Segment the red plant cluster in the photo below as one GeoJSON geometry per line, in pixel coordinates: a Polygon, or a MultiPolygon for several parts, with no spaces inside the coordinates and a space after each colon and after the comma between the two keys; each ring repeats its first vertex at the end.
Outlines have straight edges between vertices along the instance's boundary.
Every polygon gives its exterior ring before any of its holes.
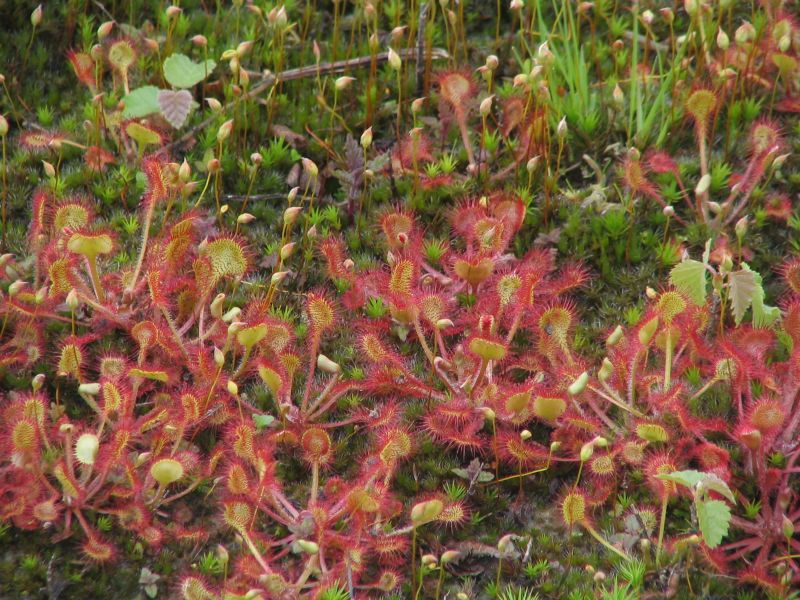
{"type": "MultiPolygon", "coordinates": [[[[238,533],[247,550],[227,579],[225,589],[242,593],[258,587],[275,596],[318,588],[324,582],[349,580],[358,588],[390,591],[401,579],[393,569],[407,545],[406,535],[381,528],[403,509],[389,490],[396,467],[413,451],[413,442],[394,403],[379,404],[336,420],[328,418],[338,401],[357,385],[342,381],[342,368],[319,352],[338,323],[338,310],[325,293],[308,293],[304,304],[309,333],[301,344],[294,340],[294,324],[272,313],[271,294],[253,293],[239,283],[251,271],[251,254],[242,239],[218,232],[209,221],[193,210],[160,223],[181,189],[176,166],[156,155],[142,161],[147,183],[141,206],[143,229],[139,256],[134,265],[119,268],[117,240],[111,231],[97,225],[90,203],[81,197],[56,198],[46,191],[35,192],[29,242],[32,260],[2,259],[7,291],[0,300],[2,366],[30,382],[27,391],[7,391],[0,398],[0,519],[23,529],[49,528],[58,540],[73,535],[75,521],[83,532],[82,550],[92,561],[113,561],[118,551],[96,525],[102,515],[155,549],[168,540],[203,541],[216,532],[199,516],[171,510],[198,488],[206,488],[225,523],[238,533]],[[346,426],[369,428],[371,441],[357,467],[326,476],[337,458],[337,431],[346,426]],[[269,426],[267,415],[250,403],[238,387],[253,382],[270,393],[280,426],[269,426]],[[284,488],[280,464],[298,456],[309,479],[284,488]]],[[[187,595],[209,589],[199,578],[187,577],[183,584],[187,595]]]]}
{"type": "MultiPolygon", "coordinates": [[[[349,320],[324,289],[304,294],[305,335],[296,340],[295,325],[272,310],[273,291],[239,284],[251,272],[251,254],[242,239],[222,233],[192,210],[162,222],[160,206],[172,206],[181,188],[176,166],[159,157],[146,157],[142,166],[148,182],[141,206],[142,238],[137,261],[120,269],[115,235],[96,224],[90,202],[80,197],[57,198],[44,191],[35,192],[29,240],[32,260],[2,257],[7,289],[0,302],[2,363],[31,387],[3,394],[0,419],[0,518],[24,529],[50,528],[59,539],[83,530],[83,552],[94,561],[112,560],[118,551],[99,530],[96,519],[104,515],[154,548],[168,539],[198,541],[217,534],[200,518],[178,518],[174,506],[200,488],[242,545],[223,589],[239,595],[257,589],[271,597],[318,591],[339,580],[369,594],[392,591],[404,577],[410,531],[403,501],[392,492],[393,477],[424,435],[464,457],[489,456],[498,476],[502,467],[513,479],[559,464],[579,466],[577,480],[563,498],[565,524],[580,524],[597,538],[590,515],[639,472],[650,490],[636,509],[643,523],[678,502],[680,489],[658,477],[676,470],[694,469],[716,475],[756,510],[734,514],[728,539],[714,550],[699,544],[703,555],[719,569],[776,589],[800,581],[795,530],[800,524],[800,504],[791,478],[800,471],[800,370],[800,268],[795,260],[782,269],[791,291],[784,301],[785,358],[778,358],[776,332],[741,325],[718,335],[711,305],[696,305],[671,288],[657,294],[636,327],[609,332],[606,358],[596,370],[572,348],[577,313],[565,295],[585,283],[588,274],[577,264],[556,269],[552,253],[534,249],[519,258],[510,250],[526,211],[518,197],[501,193],[466,201],[451,211],[452,241],[442,251],[432,252],[414,215],[398,209],[381,215],[388,264],[378,269],[356,270],[341,240],[329,237],[318,244],[330,278],[346,289],[340,302],[349,312],[370,315],[349,320]],[[347,378],[342,367],[324,354],[334,338],[353,340],[363,376],[347,378]],[[355,464],[343,464],[339,450],[356,431],[368,431],[355,464]],[[404,417],[403,404],[412,398],[425,402],[421,434],[404,417]],[[274,418],[250,401],[247,385],[268,395],[274,418]],[[705,407],[708,397],[730,397],[730,405],[713,415],[705,407]],[[350,393],[368,397],[371,404],[348,410],[350,393]],[[416,355],[401,351],[400,341],[417,343],[416,355]]],[[[436,506],[424,519],[453,527],[467,520],[469,508],[436,493],[420,505],[436,506]]],[[[668,556],[699,541],[644,529],[638,534],[668,556]]],[[[186,598],[215,596],[218,586],[190,574],[181,581],[186,598]]]]}
{"type": "Polygon", "coordinates": [[[581,285],[587,279],[584,269],[573,265],[556,273],[552,253],[534,249],[520,259],[509,252],[509,245],[521,225],[525,208],[518,198],[500,193],[490,197],[468,201],[450,213],[454,241],[436,266],[424,259],[422,232],[414,217],[402,211],[389,212],[380,219],[389,255],[385,269],[355,273],[341,267],[345,259],[341,243],[330,239],[324,245],[330,275],[351,283],[345,299],[356,304],[368,297],[381,299],[388,309],[384,319],[368,319],[360,325],[359,344],[367,371],[364,388],[373,392],[393,390],[403,395],[430,400],[430,408],[423,420],[424,429],[433,439],[464,454],[491,451],[496,460],[523,471],[545,464],[551,455],[548,447],[519,434],[535,421],[549,426],[578,416],[569,405],[566,386],[587,366],[569,347],[576,316],[572,303],[563,299],[564,293],[581,285]],[[414,338],[419,344],[436,379],[416,377],[411,361],[401,356],[389,339],[393,330],[414,338]],[[525,344],[515,343],[525,335],[525,344]]]}
{"type": "MultiPolygon", "coordinates": [[[[702,554],[720,570],[777,589],[800,581],[796,554],[800,546],[793,536],[800,523],[800,500],[789,479],[799,471],[800,377],[798,266],[795,260],[783,269],[793,292],[786,300],[784,327],[795,348],[786,359],[776,361],[776,332],[742,325],[717,336],[711,305],[698,306],[671,288],[657,295],[636,327],[609,332],[606,358],[592,376],[587,362],[570,349],[576,312],[562,294],[583,284],[587,274],[575,265],[556,272],[550,254],[534,250],[520,259],[507,251],[521,220],[522,208],[517,199],[500,194],[467,203],[452,211],[453,243],[436,266],[425,260],[421,228],[409,214],[401,211],[386,213],[381,220],[389,261],[383,269],[353,273],[339,241],[329,240],[322,245],[331,277],[350,282],[344,299],[356,309],[367,297],[380,298],[388,310],[383,318],[366,319],[360,326],[360,347],[367,371],[364,388],[372,392],[391,392],[428,401],[422,422],[426,436],[467,456],[489,456],[496,465],[504,464],[513,472],[538,471],[555,461],[581,464],[578,481],[565,498],[581,504],[580,518],[570,509],[570,522],[590,523],[589,510],[604,505],[639,471],[645,478],[653,505],[662,504],[664,512],[679,498],[679,488],[658,476],[687,468],[714,474],[730,486],[739,500],[761,506],[755,519],[734,515],[728,542],[713,550],[701,543],[702,554]],[[436,379],[418,377],[412,363],[390,341],[397,336],[417,343],[436,379]],[[711,393],[730,395],[730,407],[716,415],[703,407],[711,393]],[[541,424],[550,432],[550,439],[532,436],[541,424]]],[[[669,555],[698,542],[698,538],[667,536],[663,546],[669,555]]],[[[646,502],[635,509],[642,520],[658,519],[658,511],[646,502]]],[[[651,526],[639,534],[652,539],[651,552],[663,544],[651,526]]]]}

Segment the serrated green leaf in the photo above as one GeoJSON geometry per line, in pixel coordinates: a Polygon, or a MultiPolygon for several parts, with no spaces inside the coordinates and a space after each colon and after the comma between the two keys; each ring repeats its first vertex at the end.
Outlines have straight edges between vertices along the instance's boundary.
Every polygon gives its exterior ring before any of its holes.
{"type": "Polygon", "coordinates": [[[701,472],[694,470],[685,470],[670,473],[657,475],[658,479],[674,482],[696,491],[699,483],[703,484],[704,493],[708,491],[714,491],[720,494],[735,504],[735,498],[727,483],[714,473],[701,472]]]}
{"type": "Polygon", "coordinates": [[[123,116],[128,119],[135,118],[139,118],[160,112],[158,98],[159,88],[151,85],[147,85],[133,90],[123,98],[124,107],[123,112],[123,116]]]}
{"type": "Polygon", "coordinates": [[[719,545],[723,537],[727,535],[731,518],[730,508],[724,502],[717,500],[707,500],[705,501],[697,501],[695,505],[700,531],[707,546],[712,549],[719,545]]]}
{"type": "Polygon", "coordinates": [[[735,322],[737,326],[741,323],[745,313],[752,303],[757,286],[755,276],[756,274],[745,265],[741,270],[732,272],[728,274],[729,289],[731,304],[731,309],[735,322]]]}
{"type": "Polygon", "coordinates": [[[777,321],[781,315],[779,308],[770,306],[764,304],[764,298],[765,294],[762,285],[762,278],[759,273],[755,273],[756,278],[757,288],[753,295],[752,307],[753,319],[753,325],[758,328],[769,327],[777,321]]]}
{"type": "Polygon", "coordinates": [[[706,474],[695,470],[685,470],[683,471],[677,471],[670,473],[657,475],[657,478],[667,481],[677,483],[693,490],[698,482],[702,481],[705,478],[706,474]]]}
{"type": "Polygon", "coordinates": [[[692,259],[688,259],[674,266],[670,272],[670,281],[677,290],[685,295],[697,305],[701,305],[705,304],[706,292],[706,268],[703,263],[692,259]]]}
{"type": "Polygon", "coordinates": [[[212,72],[216,65],[215,61],[209,59],[202,63],[193,62],[188,56],[178,53],[169,56],[163,63],[163,69],[164,75],[169,84],[176,88],[191,88],[204,79],[212,72]]]}

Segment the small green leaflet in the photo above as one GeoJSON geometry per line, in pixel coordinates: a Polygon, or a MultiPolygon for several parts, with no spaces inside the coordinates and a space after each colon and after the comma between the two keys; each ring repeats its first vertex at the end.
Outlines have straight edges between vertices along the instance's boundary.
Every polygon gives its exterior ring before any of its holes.
{"type": "MultiPolygon", "coordinates": [[[[477,476],[476,481],[480,483],[485,483],[493,480],[495,476],[491,473],[486,471],[481,471],[477,476]]],[[[454,468],[450,470],[457,476],[467,480],[471,480],[471,476],[467,469],[459,468],[454,468]]]]}
{"type": "Polygon", "coordinates": [[[271,415],[267,415],[253,414],[252,417],[257,430],[261,431],[260,430],[271,425],[276,419],[271,415]]]}
{"type": "Polygon", "coordinates": [[[670,282],[674,285],[677,290],[685,295],[696,304],[701,306],[705,304],[706,298],[706,267],[702,262],[691,259],[687,259],[673,267],[670,273],[670,282]]]}
{"type": "Polygon", "coordinates": [[[756,280],[757,287],[753,295],[752,303],[753,325],[758,328],[768,327],[781,317],[780,309],[772,306],[768,306],[764,304],[764,291],[762,285],[762,278],[759,274],[754,272],[756,280]]]}
{"type": "Polygon", "coordinates": [[[720,494],[735,504],[735,498],[728,485],[715,474],[702,472],[694,470],[685,470],[656,476],[660,479],[677,483],[691,489],[693,493],[695,509],[701,534],[707,546],[712,549],[718,546],[722,539],[728,532],[731,515],[728,505],[720,500],[708,499],[708,491],[714,491],[720,494]]]}
{"type": "Polygon", "coordinates": [[[745,266],[742,269],[728,273],[728,278],[732,312],[736,325],[740,325],[745,313],[752,303],[754,294],[757,287],[755,273],[745,266]]]}
{"type": "Polygon", "coordinates": [[[723,537],[727,535],[731,518],[731,514],[728,505],[721,501],[717,500],[696,501],[695,506],[699,527],[703,538],[707,546],[712,549],[719,545],[723,537]]]}
{"type": "Polygon", "coordinates": [[[202,63],[196,63],[184,54],[177,53],[169,56],[163,63],[163,70],[165,78],[169,84],[175,88],[183,89],[190,88],[206,78],[214,69],[216,65],[215,61],[209,59],[202,63]]]}
{"type": "Polygon", "coordinates": [[[123,98],[124,107],[123,112],[123,116],[127,119],[144,117],[159,112],[160,110],[158,99],[159,88],[151,85],[147,85],[133,90],[123,98]]]}

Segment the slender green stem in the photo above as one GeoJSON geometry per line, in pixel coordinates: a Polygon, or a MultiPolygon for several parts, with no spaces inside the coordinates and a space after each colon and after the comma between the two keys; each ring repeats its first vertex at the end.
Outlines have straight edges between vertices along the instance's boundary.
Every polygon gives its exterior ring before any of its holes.
{"type": "Polygon", "coordinates": [[[607,549],[612,552],[616,554],[625,560],[630,562],[631,558],[628,555],[611,544],[606,540],[589,524],[584,522],[582,524],[589,534],[597,541],[607,549]]]}
{"type": "Polygon", "coordinates": [[[3,163],[2,180],[3,187],[2,194],[2,243],[4,249],[6,242],[7,220],[7,197],[8,193],[7,176],[7,160],[6,137],[5,134],[2,138],[2,159],[3,163]]]}
{"type": "Polygon", "coordinates": [[[443,564],[439,566],[440,571],[435,594],[435,600],[439,600],[441,596],[441,591],[443,586],[444,576],[444,566],[443,564]]]}
{"type": "Polygon", "coordinates": [[[148,203],[143,229],[142,240],[136,266],[130,283],[127,287],[127,291],[133,291],[136,285],[138,277],[142,267],[149,237],[149,232],[154,210],[155,202],[151,199],[148,203]]]}
{"type": "Polygon", "coordinates": [[[413,590],[416,579],[416,551],[417,529],[416,527],[412,527],[412,536],[411,559],[411,586],[413,590]]]}
{"type": "Polygon", "coordinates": [[[660,566],[660,559],[663,543],[668,502],[669,497],[668,494],[664,494],[662,500],[660,520],[659,529],[656,552],[656,566],[660,566]]]}
{"type": "Polygon", "coordinates": [[[95,289],[97,300],[102,304],[105,300],[105,296],[103,287],[99,275],[96,263],[96,256],[87,256],[86,258],[92,282],[95,289]]]}
{"type": "Polygon", "coordinates": [[[246,346],[245,351],[243,355],[240,363],[237,369],[231,378],[235,380],[240,376],[246,366],[252,350],[252,346],[246,346]]]}
{"type": "Polygon", "coordinates": [[[664,390],[669,391],[671,383],[671,376],[673,357],[673,343],[671,331],[671,324],[668,324],[666,329],[665,350],[664,384],[664,390]]]}
{"type": "Polygon", "coordinates": [[[312,465],[312,483],[310,499],[309,505],[315,505],[317,500],[318,493],[319,487],[319,464],[316,460],[312,465]]]}

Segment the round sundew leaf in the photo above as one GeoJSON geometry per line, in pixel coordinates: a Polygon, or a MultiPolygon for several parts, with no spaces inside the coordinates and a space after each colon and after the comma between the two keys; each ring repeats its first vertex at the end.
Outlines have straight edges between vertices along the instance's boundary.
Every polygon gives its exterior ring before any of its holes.
{"type": "Polygon", "coordinates": [[[246,532],[252,517],[251,509],[246,503],[238,501],[225,503],[224,512],[224,520],[229,526],[241,532],[246,532]]]}
{"type": "Polygon", "coordinates": [[[74,233],[70,238],[67,244],[67,248],[72,252],[86,256],[96,256],[100,254],[107,254],[111,252],[113,248],[113,242],[110,236],[106,234],[85,235],[78,233],[74,233]]]}
{"type": "Polygon", "coordinates": [[[411,520],[414,527],[418,527],[424,524],[432,521],[438,518],[444,509],[443,501],[436,499],[418,503],[412,508],[411,515],[411,520]]]}
{"type": "Polygon", "coordinates": [[[128,135],[141,146],[156,145],[161,143],[161,137],[154,131],[135,122],[128,124],[125,131],[128,135]]]}
{"type": "Polygon", "coordinates": [[[665,442],[669,441],[669,434],[662,426],[652,423],[642,423],[636,426],[636,432],[639,438],[652,443],[665,442]]]}
{"type": "Polygon", "coordinates": [[[99,447],[99,439],[96,434],[85,433],[78,438],[75,445],[75,457],[81,464],[88,465],[94,464],[99,447]]]}
{"type": "Polygon", "coordinates": [[[524,391],[512,395],[506,400],[505,407],[508,411],[516,414],[522,412],[527,407],[531,397],[531,391],[524,391]]]}
{"type": "Polygon", "coordinates": [[[136,53],[130,43],[125,40],[121,40],[116,42],[110,47],[108,55],[109,61],[114,68],[120,71],[126,71],[136,59],[136,53]]]}
{"type": "Polygon", "coordinates": [[[67,228],[76,229],[86,226],[90,218],[90,213],[86,207],[78,203],[68,203],[57,208],[53,221],[53,225],[56,230],[62,230],[67,228]]]}
{"type": "Polygon", "coordinates": [[[123,98],[124,109],[122,115],[128,119],[139,118],[160,112],[160,106],[158,100],[160,88],[150,85],[134,89],[123,98]]]}
{"type": "Polygon", "coordinates": [[[485,360],[501,360],[507,355],[507,350],[504,344],[488,339],[476,337],[472,339],[469,345],[470,351],[485,360]]]}
{"type": "Polygon", "coordinates": [[[239,343],[247,348],[251,348],[261,341],[266,336],[268,329],[267,325],[263,323],[245,328],[241,330],[237,333],[237,340],[239,343]]]}
{"type": "Polygon", "coordinates": [[[565,524],[570,527],[576,524],[583,522],[585,517],[585,510],[586,506],[584,497],[580,494],[573,492],[567,494],[562,503],[562,517],[565,524]]]}
{"type": "Polygon", "coordinates": [[[206,254],[210,260],[214,278],[218,280],[226,276],[231,276],[235,278],[241,277],[246,273],[248,266],[248,260],[244,250],[242,244],[233,239],[227,238],[219,238],[208,243],[206,247],[206,254]]]}
{"type": "Polygon", "coordinates": [[[202,81],[213,71],[216,65],[215,61],[210,59],[206,60],[205,63],[196,63],[184,54],[177,53],[171,55],[164,61],[163,68],[164,75],[168,83],[176,88],[190,88],[202,81]]]}
{"type": "Polygon", "coordinates": [[[161,485],[165,486],[175,482],[182,478],[184,474],[184,469],[180,462],[174,459],[165,458],[157,461],[151,466],[150,473],[153,478],[161,485]]]}
{"type": "Polygon", "coordinates": [[[566,408],[566,403],[562,398],[556,397],[547,397],[539,396],[534,399],[533,411],[536,416],[547,421],[552,422],[562,415],[566,408]]]}
{"type": "Polygon", "coordinates": [[[203,581],[195,577],[190,576],[184,579],[181,584],[181,590],[184,600],[214,600],[216,597],[205,585],[203,581]]]}
{"type": "Polygon", "coordinates": [[[283,384],[283,380],[279,373],[268,366],[262,365],[258,367],[258,373],[260,377],[264,382],[272,393],[274,398],[277,398],[280,390],[283,384]]]}
{"type": "Polygon", "coordinates": [[[698,89],[691,94],[686,101],[685,106],[686,110],[699,124],[703,124],[707,121],[717,105],[717,97],[711,90],[705,89],[698,89]]]}
{"type": "Polygon", "coordinates": [[[19,420],[14,426],[11,433],[12,448],[16,451],[27,451],[31,450],[35,447],[37,438],[36,430],[33,424],[27,420],[19,420]]]}
{"type": "Polygon", "coordinates": [[[192,96],[190,92],[186,90],[159,90],[157,98],[157,102],[161,112],[165,119],[176,129],[182,127],[186,121],[194,104],[192,96]]]}

